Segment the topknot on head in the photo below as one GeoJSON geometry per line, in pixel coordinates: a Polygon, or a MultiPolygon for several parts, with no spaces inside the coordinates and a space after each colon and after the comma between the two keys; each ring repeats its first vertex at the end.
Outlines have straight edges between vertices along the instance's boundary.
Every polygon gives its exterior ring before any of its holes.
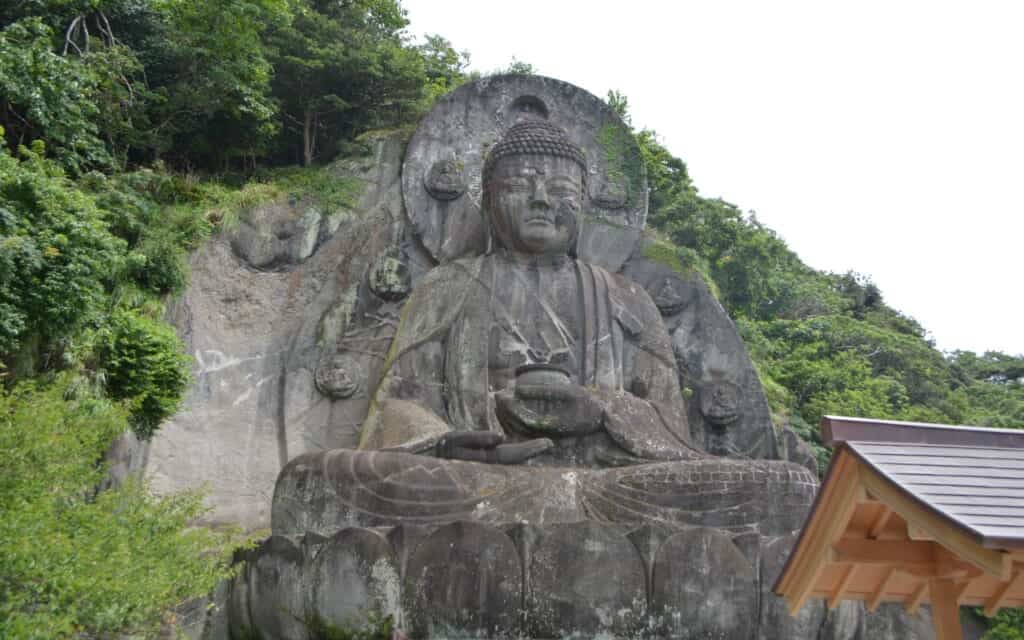
{"type": "Polygon", "coordinates": [[[539,155],[560,157],[575,161],[580,166],[584,177],[587,172],[587,163],[583,150],[569,139],[565,131],[560,127],[540,118],[524,118],[509,128],[503,137],[490,151],[484,164],[483,177],[486,183],[498,160],[504,157],[515,155],[539,155]]]}

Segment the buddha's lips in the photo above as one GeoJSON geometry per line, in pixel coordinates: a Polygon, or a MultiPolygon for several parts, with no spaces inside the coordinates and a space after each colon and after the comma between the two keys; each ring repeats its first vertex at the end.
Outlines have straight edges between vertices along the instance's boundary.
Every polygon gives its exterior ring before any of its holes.
{"type": "Polygon", "coordinates": [[[542,215],[538,215],[526,219],[525,224],[543,223],[553,225],[555,221],[551,218],[542,215]]]}

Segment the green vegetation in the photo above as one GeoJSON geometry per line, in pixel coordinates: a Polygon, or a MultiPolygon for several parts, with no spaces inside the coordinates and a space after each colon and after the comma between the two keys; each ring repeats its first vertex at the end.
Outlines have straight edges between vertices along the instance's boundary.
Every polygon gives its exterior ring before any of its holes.
{"type": "Polygon", "coordinates": [[[984,637],[984,640],[1024,640],[1024,610],[1018,609],[1011,610],[1001,610],[990,622],[990,627],[984,637]]]}
{"type": "Polygon", "coordinates": [[[354,622],[347,625],[336,625],[324,619],[314,612],[306,616],[304,621],[310,640],[391,640],[394,629],[394,619],[389,615],[384,615],[377,611],[371,611],[366,614],[364,623],[354,622]]]}
{"type": "MultiPolygon", "coordinates": [[[[856,273],[836,274],[815,271],[803,263],[774,232],[730,203],[701,197],[687,174],[685,163],[669,153],[650,129],[634,133],[644,158],[651,189],[650,223],[660,238],[645,249],[645,256],[679,270],[697,269],[717,285],[719,299],[736,321],[764,381],[775,416],[815,443],[818,422],[825,412],[886,418],[1024,428],[1024,357],[998,353],[938,352],[921,325],[885,304],[881,291],[867,278],[856,273]]],[[[610,91],[608,104],[628,122],[628,101],[620,93],[610,91]]]]}
{"type": "Polygon", "coordinates": [[[627,190],[625,207],[634,207],[640,195],[644,169],[643,158],[638,155],[633,146],[629,142],[629,134],[621,128],[609,122],[599,130],[596,137],[598,143],[604,151],[607,171],[610,183],[618,185],[627,190]]]}
{"type": "MultiPolygon", "coordinates": [[[[831,452],[822,446],[817,425],[824,413],[917,421],[1017,428],[1024,428],[1024,357],[1000,353],[938,352],[920,324],[885,304],[881,291],[866,277],[856,273],[836,274],[812,270],[771,230],[730,203],[700,196],[683,163],[660,143],[654,130],[634,132],[645,162],[651,191],[649,223],[662,240],[648,247],[644,256],[675,268],[691,265],[717,285],[717,297],[736,321],[764,385],[776,425],[789,425],[815,452],[823,470],[831,452]]],[[[991,621],[986,640],[1024,640],[1024,621],[1021,611],[1004,611],[991,621]]],[[[610,91],[607,102],[628,123],[628,102],[622,94],[610,91]]]]}
{"type": "Polygon", "coordinates": [[[195,492],[154,499],[136,480],[97,494],[95,488],[104,477],[106,469],[97,464],[112,441],[127,428],[128,416],[123,408],[82,387],[74,387],[66,374],[47,386],[25,382],[0,395],[0,503],[0,540],[0,637],[44,639],[123,632],[145,632],[158,626],[165,611],[187,599],[204,595],[227,573],[230,553],[239,541],[230,533],[186,526],[203,511],[201,496],[195,492]]]}

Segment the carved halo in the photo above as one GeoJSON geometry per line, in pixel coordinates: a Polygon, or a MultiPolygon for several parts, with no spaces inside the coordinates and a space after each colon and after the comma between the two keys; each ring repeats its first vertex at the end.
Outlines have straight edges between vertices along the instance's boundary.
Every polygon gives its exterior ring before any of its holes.
{"type": "Polygon", "coordinates": [[[588,201],[584,209],[581,258],[616,271],[622,266],[645,223],[647,186],[641,154],[630,130],[603,101],[583,89],[561,81],[539,76],[511,74],[480,79],[462,86],[439,101],[422,122],[407,147],[402,176],[405,207],[415,237],[434,261],[443,262],[483,253],[486,239],[481,214],[481,173],[487,153],[508,128],[524,117],[545,119],[565,130],[567,135],[582,148],[587,159],[588,201]]]}

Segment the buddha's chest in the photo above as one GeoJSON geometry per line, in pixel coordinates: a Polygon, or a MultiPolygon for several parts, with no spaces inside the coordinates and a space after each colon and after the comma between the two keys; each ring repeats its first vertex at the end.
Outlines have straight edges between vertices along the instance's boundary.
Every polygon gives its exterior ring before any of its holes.
{"type": "Polygon", "coordinates": [[[500,265],[496,272],[494,292],[492,297],[488,352],[489,380],[491,389],[502,389],[511,381],[516,367],[526,364],[546,363],[560,365],[572,373],[578,369],[578,347],[582,306],[576,269],[570,263],[559,267],[541,268],[518,265],[500,265]]]}

